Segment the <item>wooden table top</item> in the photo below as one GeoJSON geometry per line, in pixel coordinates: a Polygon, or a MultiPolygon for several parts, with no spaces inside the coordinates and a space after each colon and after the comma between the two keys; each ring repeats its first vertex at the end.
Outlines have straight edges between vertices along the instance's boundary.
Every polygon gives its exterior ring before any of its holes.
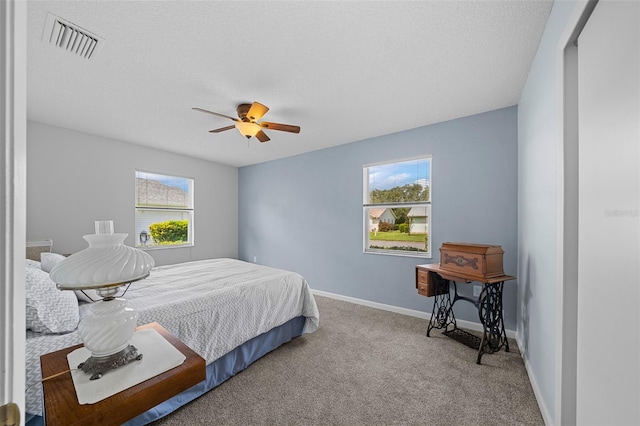
{"type": "MultiPolygon", "coordinates": [[[[185,355],[186,359],[183,364],[94,404],[79,405],[71,374],[67,373],[43,382],[46,424],[51,426],[62,425],[119,425],[204,380],[206,376],[205,360],[157,323],[151,323],[137,328],[137,330],[152,328],[159,332],[162,336],[185,355]]],[[[42,376],[46,378],[69,369],[67,354],[84,345],[78,345],[41,356],[42,376]]]]}

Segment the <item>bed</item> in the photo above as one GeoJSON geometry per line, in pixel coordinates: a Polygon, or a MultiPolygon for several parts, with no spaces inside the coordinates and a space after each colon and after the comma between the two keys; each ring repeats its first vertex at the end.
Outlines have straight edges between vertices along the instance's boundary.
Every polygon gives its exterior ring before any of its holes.
{"type": "MultiPolygon", "coordinates": [[[[245,368],[262,356],[294,338],[317,329],[319,322],[318,309],[307,282],[297,273],[263,266],[232,259],[210,259],[154,268],[147,279],[134,283],[124,296],[130,306],[139,311],[138,324],[157,322],[203,357],[207,364],[206,380],[131,420],[128,425],[143,425],[163,417],[218,385],[245,368]]],[[[27,331],[26,350],[26,386],[41,380],[39,356],[82,342],[77,330],[64,333],[53,327],[59,333],[27,331]]],[[[27,425],[43,424],[42,386],[37,384],[27,388],[26,397],[27,425]]],[[[27,282],[33,274],[41,277],[45,260],[43,256],[43,263],[27,260],[27,282]]],[[[91,304],[79,300],[77,321],[88,315],[91,304]]],[[[67,290],[65,302],[69,312],[72,300],[67,290]]],[[[27,288],[27,323],[29,326],[29,288],[27,288]]],[[[69,320],[64,316],[69,329],[75,319],[69,320]]]]}

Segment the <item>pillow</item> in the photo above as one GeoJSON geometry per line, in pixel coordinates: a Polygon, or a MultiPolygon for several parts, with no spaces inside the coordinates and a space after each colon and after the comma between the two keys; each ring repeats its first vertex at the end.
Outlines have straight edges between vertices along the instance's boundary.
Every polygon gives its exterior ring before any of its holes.
{"type": "Polygon", "coordinates": [[[41,265],[39,261],[37,261],[30,259],[25,259],[25,265],[29,268],[34,268],[41,269],[41,265]]]}
{"type": "Polygon", "coordinates": [[[65,259],[65,256],[55,253],[47,252],[43,252],[45,253],[41,253],[41,269],[46,272],[49,273],[53,268],[56,264],[65,259]]]}
{"type": "Polygon", "coordinates": [[[60,291],[50,279],[48,273],[40,269],[27,267],[25,276],[26,310],[26,328],[36,332],[45,333],[64,333],[73,331],[77,328],[79,321],[79,312],[78,303],[75,295],[71,290],[60,291]]]}

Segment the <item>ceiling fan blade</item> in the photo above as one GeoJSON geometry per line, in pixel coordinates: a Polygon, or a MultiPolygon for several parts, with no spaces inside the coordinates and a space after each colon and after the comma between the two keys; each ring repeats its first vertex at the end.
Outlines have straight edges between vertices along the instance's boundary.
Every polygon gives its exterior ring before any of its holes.
{"type": "Polygon", "coordinates": [[[270,139],[263,131],[259,131],[255,136],[261,142],[266,142],[270,140],[270,139]]]}
{"type": "Polygon", "coordinates": [[[299,126],[284,124],[268,122],[262,122],[258,123],[261,127],[272,130],[276,130],[289,132],[294,133],[298,133],[300,132],[300,128],[299,126]]]}
{"type": "Polygon", "coordinates": [[[192,108],[192,109],[197,111],[213,115],[221,117],[230,119],[234,121],[239,121],[238,119],[222,114],[210,111],[195,107],[192,108]]]}
{"type": "Polygon", "coordinates": [[[211,130],[208,132],[214,133],[218,133],[235,128],[235,125],[231,125],[229,126],[228,126],[212,130],[211,130]]]}
{"type": "Polygon", "coordinates": [[[263,117],[269,109],[269,108],[264,105],[257,102],[253,102],[246,115],[249,120],[254,121],[256,121],[263,117]]]}

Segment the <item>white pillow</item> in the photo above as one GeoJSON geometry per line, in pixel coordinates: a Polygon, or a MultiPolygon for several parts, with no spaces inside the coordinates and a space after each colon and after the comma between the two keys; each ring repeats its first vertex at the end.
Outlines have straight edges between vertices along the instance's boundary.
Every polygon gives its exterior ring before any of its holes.
{"type": "Polygon", "coordinates": [[[34,268],[41,269],[41,263],[38,261],[37,261],[30,259],[25,259],[25,265],[30,268],[34,268]]]}
{"type": "Polygon", "coordinates": [[[60,291],[50,279],[48,273],[40,269],[27,267],[25,276],[26,310],[26,328],[36,332],[45,333],[64,333],[73,331],[77,328],[79,321],[79,310],[76,296],[71,290],[60,291]]]}
{"type": "Polygon", "coordinates": [[[46,272],[49,273],[53,268],[56,264],[65,259],[65,256],[55,253],[45,252],[41,254],[41,269],[46,272]]]}

